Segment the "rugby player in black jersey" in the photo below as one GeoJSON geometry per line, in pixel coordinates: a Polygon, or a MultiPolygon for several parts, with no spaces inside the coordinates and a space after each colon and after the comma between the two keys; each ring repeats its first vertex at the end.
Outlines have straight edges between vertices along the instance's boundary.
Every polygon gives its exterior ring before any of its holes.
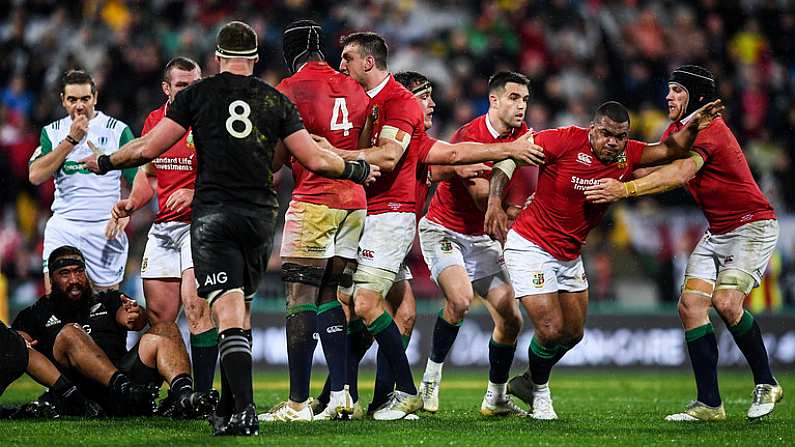
{"type": "Polygon", "coordinates": [[[11,327],[69,376],[83,393],[100,404],[108,414],[115,416],[150,415],[155,411],[155,400],[164,378],[169,384],[171,390],[158,409],[158,414],[179,418],[203,416],[213,411],[218,394],[213,390],[201,393],[194,392],[188,356],[179,331],[174,323],[159,323],[150,328],[129,352],[126,348],[127,332],[142,330],[147,323],[145,310],[117,290],[94,294],[85,271],[85,261],[81,252],[72,246],[62,246],[53,251],[48,260],[52,292],[20,312],[11,327]]]}
{"type": "Polygon", "coordinates": [[[288,152],[310,171],[328,177],[349,179],[359,183],[370,183],[378,174],[378,168],[363,161],[346,162],[334,153],[319,148],[304,127],[297,109],[283,94],[253,75],[254,64],[258,60],[257,35],[250,26],[241,22],[230,22],[222,27],[217,36],[216,58],[220,66],[219,74],[198,81],[178,94],[163,119],[146,135],[130,142],[111,156],[92,156],[82,160],[88,169],[100,174],[116,169],[144,164],[163,153],[191,127],[199,163],[195,190],[191,231],[192,252],[199,296],[208,300],[219,334],[219,350],[221,362],[222,394],[216,415],[211,420],[216,435],[257,435],[259,426],[253,400],[251,369],[250,301],[256,292],[271,246],[278,207],[277,196],[272,184],[272,162],[284,159],[288,152]]]}

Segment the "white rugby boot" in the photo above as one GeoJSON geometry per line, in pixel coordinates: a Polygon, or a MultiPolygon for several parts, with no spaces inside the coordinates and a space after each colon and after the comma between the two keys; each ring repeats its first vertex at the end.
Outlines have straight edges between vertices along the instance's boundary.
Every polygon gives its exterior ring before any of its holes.
{"type": "Polygon", "coordinates": [[[423,400],[419,394],[413,395],[397,390],[390,394],[390,399],[384,406],[376,411],[373,415],[373,420],[386,420],[415,419],[408,416],[423,408],[423,400]]]}
{"type": "Polygon", "coordinates": [[[272,408],[270,412],[264,413],[258,415],[258,420],[264,422],[311,422],[314,418],[309,400],[300,404],[302,408],[297,410],[293,408],[288,401],[283,402],[272,408]]]}
{"type": "Polygon", "coordinates": [[[691,402],[683,412],[672,414],[665,417],[666,421],[682,422],[711,421],[719,421],[727,419],[723,404],[717,407],[713,407],[696,400],[691,402]]]}
{"type": "Polygon", "coordinates": [[[748,420],[755,420],[763,417],[773,412],[775,408],[775,404],[779,402],[783,399],[783,388],[778,384],[774,385],[768,384],[757,384],[752,394],[753,398],[752,403],[747,413],[748,420]]]}

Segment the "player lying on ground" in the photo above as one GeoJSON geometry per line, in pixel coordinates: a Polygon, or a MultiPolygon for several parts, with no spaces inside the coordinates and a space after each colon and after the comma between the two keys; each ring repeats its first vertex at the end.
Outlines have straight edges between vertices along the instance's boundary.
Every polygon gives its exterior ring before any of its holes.
{"type": "Polygon", "coordinates": [[[502,192],[513,172],[513,163],[496,164],[490,184],[489,202],[485,223],[486,230],[500,240],[506,240],[504,255],[515,294],[524,306],[533,324],[534,334],[529,347],[529,367],[527,373],[509,380],[508,392],[524,400],[531,407],[531,416],[536,419],[557,419],[552,403],[548,382],[552,367],[582,339],[588,300],[588,285],[580,252],[587,235],[601,220],[608,206],[586,203],[585,188],[604,178],[622,179],[629,176],[636,168],[686,156],[699,130],[707,126],[722,108],[717,100],[698,110],[686,127],[660,142],[651,144],[629,139],[629,114],[621,104],[614,102],[603,103],[596,111],[589,129],[573,126],[539,132],[534,135],[535,142],[544,148],[545,162],[540,169],[537,189],[531,204],[521,211],[506,239],[506,215],[502,207],[502,192]]]}
{"type": "MultiPolygon", "coordinates": [[[[771,413],[783,396],[783,390],[772,374],[760,328],[751,314],[742,308],[746,295],[759,284],[775,248],[779,230],[774,210],[754,180],[742,150],[724,120],[719,118],[698,134],[689,157],[664,166],[645,176],[623,183],[614,179],[604,179],[585,190],[586,197],[594,203],[609,203],[623,198],[658,193],[685,185],[708,220],[709,228],[690,256],[679,302],[679,314],[685,330],[686,341],[697,386],[697,398],[683,412],[669,415],[666,421],[723,420],[726,416],[717,383],[718,346],[708,314],[709,307],[714,307],[729,330],[752,370],[755,384],[752,402],[747,414],[748,419],[756,419],[771,413]]],[[[703,67],[688,65],[674,69],[669,82],[667,100],[671,124],[665,132],[663,138],[689,124],[696,109],[715,98],[716,87],[713,75],[703,67]]]]}
{"type": "Polygon", "coordinates": [[[141,331],[146,324],[145,310],[118,291],[110,291],[97,294],[92,291],[85,270],[85,261],[79,250],[70,246],[62,246],[53,251],[48,260],[53,291],[19,313],[11,326],[39,351],[65,372],[85,395],[99,403],[109,416],[152,415],[155,411],[155,398],[164,379],[170,385],[169,393],[157,409],[157,414],[179,418],[203,417],[213,410],[218,397],[216,391],[194,392],[188,357],[178,329],[174,323],[160,323],[147,330],[131,350],[126,349],[127,331],[141,331]]]}

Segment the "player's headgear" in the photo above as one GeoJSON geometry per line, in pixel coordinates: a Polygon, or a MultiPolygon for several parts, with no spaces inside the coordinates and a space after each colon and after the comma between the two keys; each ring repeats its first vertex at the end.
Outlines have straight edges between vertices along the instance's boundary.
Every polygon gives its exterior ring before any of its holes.
{"type": "Polygon", "coordinates": [[[297,63],[301,57],[311,53],[318,53],[325,60],[325,56],[321,49],[321,41],[322,27],[316,22],[312,20],[299,20],[291,23],[283,30],[283,56],[288,69],[293,73],[297,71],[297,63]]]}
{"type": "Polygon", "coordinates": [[[432,85],[429,79],[424,75],[420,73],[412,71],[403,71],[405,72],[400,72],[394,75],[394,79],[401,84],[413,94],[415,95],[419,95],[432,92],[432,85]]]}
{"type": "Polygon", "coordinates": [[[705,68],[694,65],[683,65],[673,71],[668,83],[676,83],[688,92],[688,101],[683,116],[686,117],[705,104],[715,99],[716,95],[716,84],[713,74],[705,68]]]}
{"type": "Polygon", "coordinates": [[[223,26],[220,30],[217,36],[216,56],[223,58],[235,58],[256,59],[258,56],[258,47],[257,34],[248,24],[238,21],[232,21],[223,26]]]}
{"type": "Polygon", "coordinates": [[[59,269],[69,266],[76,266],[85,267],[85,260],[81,251],[73,246],[65,245],[55,249],[49,256],[47,260],[47,267],[50,275],[52,276],[59,269]]]}

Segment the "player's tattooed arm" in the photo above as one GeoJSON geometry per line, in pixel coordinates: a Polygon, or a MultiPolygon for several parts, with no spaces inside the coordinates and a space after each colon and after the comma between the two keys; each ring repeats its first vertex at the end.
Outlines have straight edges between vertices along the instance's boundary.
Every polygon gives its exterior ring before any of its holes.
{"type": "Polygon", "coordinates": [[[679,131],[668,136],[665,140],[655,143],[647,145],[642,152],[639,166],[650,166],[671,161],[671,160],[685,158],[689,156],[690,150],[700,130],[709,126],[715,118],[717,118],[724,109],[721,100],[716,100],[703,106],[693,113],[685,126],[679,131]]]}
{"type": "Polygon", "coordinates": [[[110,156],[94,154],[82,160],[86,169],[98,174],[105,174],[107,171],[139,166],[149,162],[168,150],[172,146],[184,135],[188,130],[166,116],[151,131],[140,137],[132,140],[110,156]]]}
{"type": "Polygon", "coordinates": [[[489,186],[489,191],[484,224],[484,230],[493,238],[504,243],[507,233],[508,221],[508,217],[503,208],[502,202],[505,188],[512,175],[515,168],[515,163],[511,160],[508,160],[495,164],[489,186]]]}
{"type": "Polygon", "coordinates": [[[611,203],[629,197],[655,194],[678,188],[685,185],[689,180],[693,178],[705,162],[699,154],[692,152],[688,158],[676,160],[655,170],[648,175],[628,182],[621,182],[613,178],[600,179],[598,184],[587,187],[584,193],[587,200],[594,203],[611,203]]]}

